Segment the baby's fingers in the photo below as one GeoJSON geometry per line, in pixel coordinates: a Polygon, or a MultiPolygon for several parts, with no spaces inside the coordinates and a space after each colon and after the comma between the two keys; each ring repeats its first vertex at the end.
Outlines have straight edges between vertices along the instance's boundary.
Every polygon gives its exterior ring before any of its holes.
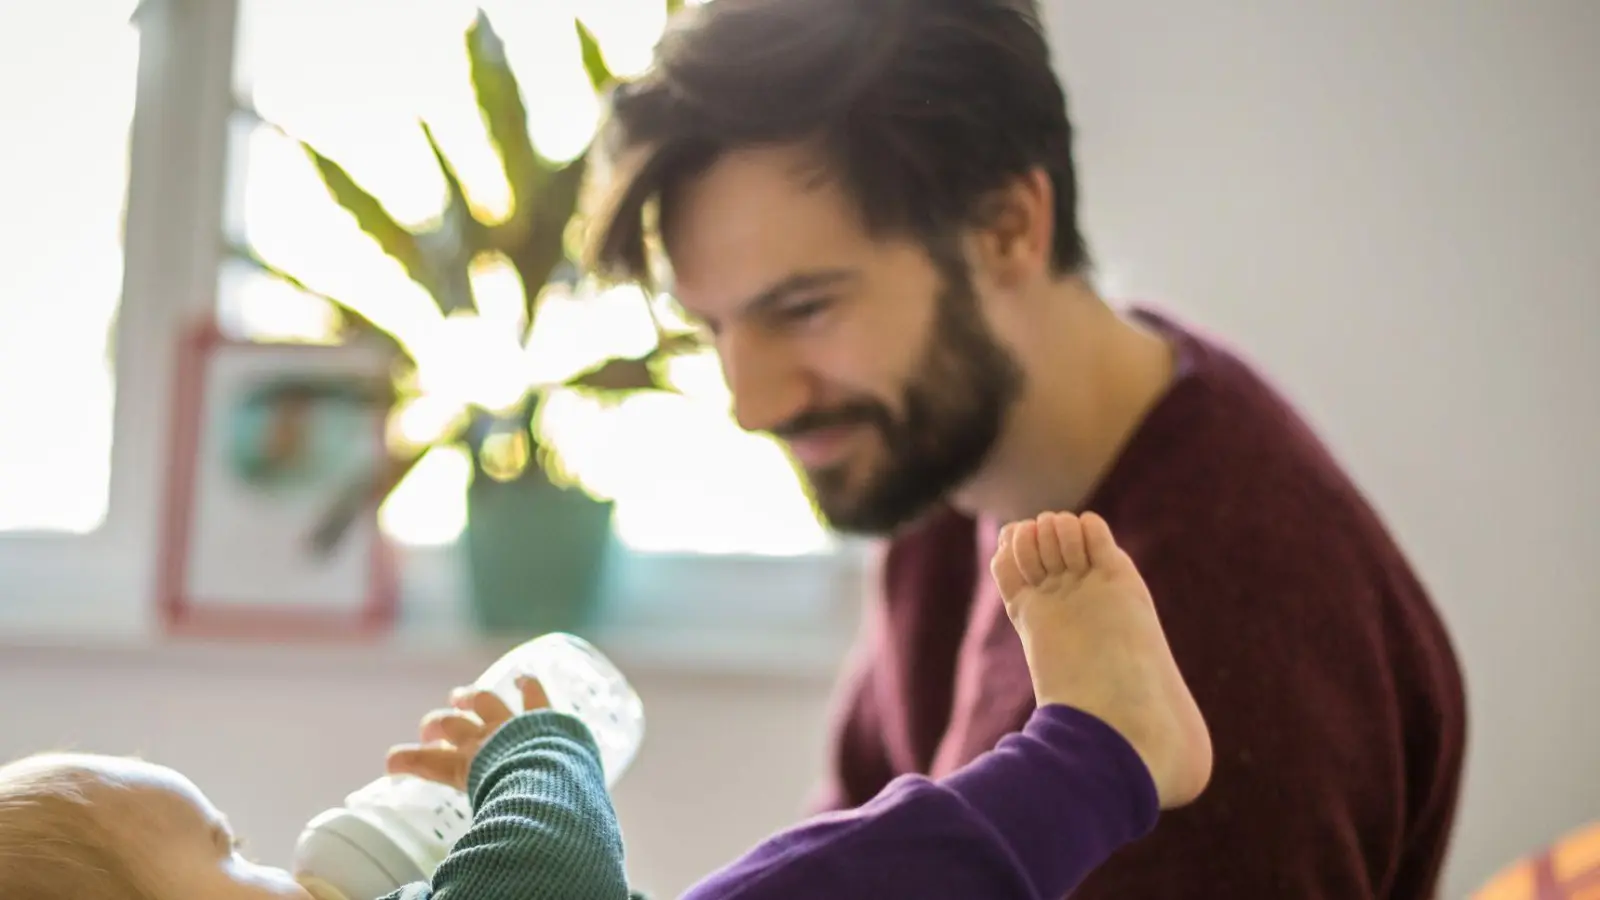
{"type": "Polygon", "coordinates": [[[485,724],[474,714],[453,709],[439,709],[430,712],[423,719],[420,726],[420,741],[424,744],[446,742],[458,746],[466,746],[480,742],[486,734],[485,724]]]}
{"type": "Polygon", "coordinates": [[[493,692],[474,687],[456,688],[451,694],[450,703],[453,708],[476,716],[483,724],[487,733],[492,733],[512,717],[513,712],[499,696],[493,692]]]}
{"type": "Polygon", "coordinates": [[[535,677],[523,677],[518,679],[517,685],[520,690],[523,702],[523,711],[530,712],[545,709],[550,706],[550,700],[541,683],[535,677]]]}
{"type": "Polygon", "coordinates": [[[408,775],[466,790],[471,759],[468,754],[450,744],[442,743],[401,745],[390,749],[386,762],[386,771],[392,775],[408,775]]]}

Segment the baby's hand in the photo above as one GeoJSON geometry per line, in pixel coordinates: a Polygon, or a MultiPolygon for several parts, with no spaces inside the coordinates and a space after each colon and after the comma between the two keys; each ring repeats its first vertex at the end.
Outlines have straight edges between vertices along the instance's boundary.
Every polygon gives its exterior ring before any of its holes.
{"type": "MultiPolygon", "coordinates": [[[[386,771],[392,775],[410,775],[452,786],[466,792],[472,763],[481,748],[514,714],[494,692],[471,688],[457,688],[451,695],[449,708],[437,709],[425,715],[421,723],[419,743],[402,745],[392,748],[387,756],[386,771]]],[[[524,710],[531,711],[549,707],[549,700],[537,679],[527,678],[519,682],[524,710]]]]}

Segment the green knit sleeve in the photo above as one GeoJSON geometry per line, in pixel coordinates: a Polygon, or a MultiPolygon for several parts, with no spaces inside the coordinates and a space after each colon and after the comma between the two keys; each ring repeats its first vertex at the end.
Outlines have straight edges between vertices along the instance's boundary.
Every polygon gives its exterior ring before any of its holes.
{"type": "Polygon", "coordinates": [[[598,750],[586,726],[571,716],[545,711],[518,716],[501,728],[479,752],[468,781],[474,810],[474,823],[437,870],[430,885],[414,885],[387,900],[629,900],[620,830],[604,781],[598,750]]]}

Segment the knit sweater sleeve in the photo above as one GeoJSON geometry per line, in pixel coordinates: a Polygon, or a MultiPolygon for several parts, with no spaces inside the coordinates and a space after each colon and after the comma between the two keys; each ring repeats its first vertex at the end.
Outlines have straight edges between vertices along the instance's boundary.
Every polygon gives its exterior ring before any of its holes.
{"type": "Polygon", "coordinates": [[[474,823],[436,871],[430,883],[410,885],[383,900],[630,900],[623,864],[623,846],[617,819],[606,789],[597,748],[588,730],[574,717],[547,711],[518,716],[500,729],[479,752],[470,774],[469,789],[474,811],[474,823]]]}

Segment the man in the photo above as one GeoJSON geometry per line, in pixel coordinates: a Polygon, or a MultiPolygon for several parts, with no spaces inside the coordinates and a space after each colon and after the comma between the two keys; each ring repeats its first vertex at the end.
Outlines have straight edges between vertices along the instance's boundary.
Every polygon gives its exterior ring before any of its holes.
{"type": "Polygon", "coordinates": [[[681,17],[659,46],[653,69],[612,98],[616,195],[598,224],[597,261],[613,276],[648,279],[655,232],[671,265],[675,296],[713,335],[742,425],[785,440],[829,522],[846,531],[889,535],[881,596],[845,695],[827,807],[856,806],[901,773],[948,774],[1024,723],[1033,705],[1023,653],[978,563],[993,551],[999,524],[1050,509],[1094,510],[1108,520],[1148,578],[1177,659],[1213,731],[1217,764],[1209,793],[1092,875],[1075,896],[1096,900],[1432,897],[1454,818],[1464,743],[1464,695],[1453,651],[1431,603],[1372,509],[1292,408],[1240,359],[1212,340],[1152,311],[1117,312],[1095,293],[1078,221],[1070,127],[1037,12],[1028,0],[716,0],[681,17]]]}

